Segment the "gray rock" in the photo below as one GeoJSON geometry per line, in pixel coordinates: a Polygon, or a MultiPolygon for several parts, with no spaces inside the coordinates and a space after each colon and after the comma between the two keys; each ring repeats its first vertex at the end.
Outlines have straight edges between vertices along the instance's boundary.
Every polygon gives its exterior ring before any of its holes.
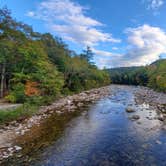
{"type": "Polygon", "coordinates": [[[143,143],[142,148],[147,149],[149,148],[149,144],[144,144],[143,143]]]}
{"type": "Polygon", "coordinates": [[[140,119],[140,116],[138,115],[134,115],[129,118],[132,120],[136,120],[140,119]]]}
{"type": "Polygon", "coordinates": [[[58,110],[56,112],[57,114],[61,114],[64,113],[58,110]]]}
{"type": "Polygon", "coordinates": [[[166,125],[164,125],[163,127],[162,125],[162,130],[166,130],[166,125]]]}
{"type": "Polygon", "coordinates": [[[160,116],[159,115],[158,120],[163,121],[164,121],[164,117],[162,116],[160,116]]]}
{"type": "Polygon", "coordinates": [[[77,104],[78,107],[82,107],[84,104],[80,102],[77,104]]]}
{"type": "Polygon", "coordinates": [[[149,120],[153,120],[153,118],[151,117],[145,117],[149,120]]]}
{"type": "Polygon", "coordinates": [[[13,147],[11,147],[9,148],[8,149],[9,152],[13,152],[13,147]]]}
{"type": "Polygon", "coordinates": [[[132,107],[127,107],[126,110],[127,113],[130,113],[135,112],[135,109],[132,107]]]}
{"type": "Polygon", "coordinates": [[[161,109],[161,112],[165,114],[166,114],[166,109],[161,109]]]}
{"type": "Polygon", "coordinates": [[[22,148],[18,146],[14,146],[15,150],[18,151],[22,149],[22,148]]]}
{"type": "Polygon", "coordinates": [[[156,144],[162,145],[161,144],[163,143],[161,141],[157,140],[156,139],[156,144]]]}

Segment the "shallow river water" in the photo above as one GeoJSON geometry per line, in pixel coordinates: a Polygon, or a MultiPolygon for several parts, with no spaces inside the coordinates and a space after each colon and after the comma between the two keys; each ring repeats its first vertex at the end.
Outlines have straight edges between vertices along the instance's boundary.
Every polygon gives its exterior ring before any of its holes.
{"type": "Polygon", "coordinates": [[[140,105],[136,105],[134,101],[134,93],[136,87],[121,86],[117,87],[110,87],[112,92],[110,96],[104,98],[92,104],[87,105],[83,107],[81,112],[69,114],[62,117],[55,115],[46,120],[41,126],[35,128],[24,136],[15,141],[24,149],[12,159],[8,160],[6,165],[13,165],[56,166],[132,166],[166,166],[166,131],[162,129],[163,125],[160,121],[155,118],[157,115],[156,111],[152,109],[147,104],[140,105]],[[125,108],[130,105],[135,108],[136,112],[132,113],[126,113],[125,108]],[[133,115],[140,115],[140,120],[133,120],[129,117],[133,115]]]}

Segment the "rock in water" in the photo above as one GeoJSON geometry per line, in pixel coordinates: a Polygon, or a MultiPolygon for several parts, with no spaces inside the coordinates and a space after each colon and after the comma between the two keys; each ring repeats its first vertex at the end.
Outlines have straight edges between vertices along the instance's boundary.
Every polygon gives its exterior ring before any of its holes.
{"type": "Polygon", "coordinates": [[[130,113],[135,112],[135,109],[131,107],[127,107],[126,110],[127,113],[130,113]]]}
{"type": "Polygon", "coordinates": [[[129,118],[132,120],[136,120],[140,119],[140,116],[138,115],[134,115],[129,118]]]}
{"type": "Polygon", "coordinates": [[[162,116],[160,116],[159,115],[158,120],[163,121],[164,121],[164,117],[162,116]]]}
{"type": "Polygon", "coordinates": [[[161,141],[157,140],[156,139],[156,144],[162,145],[161,144],[163,143],[161,141]]]}

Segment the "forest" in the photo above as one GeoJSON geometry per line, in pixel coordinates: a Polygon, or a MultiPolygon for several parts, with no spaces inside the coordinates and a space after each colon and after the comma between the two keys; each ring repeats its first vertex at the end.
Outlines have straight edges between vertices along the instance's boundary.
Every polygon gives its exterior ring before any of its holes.
{"type": "Polygon", "coordinates": [[[62,95],[66,95],[80,92],[86,90],[110,84],[110,78],[108,73],[104,70],[100,70],[94,65],[93,60],[93,53],[90,47],[87,47],[81,54],[77,54],[73,51],[69,49],[67,45],[63,42],[61,38],[55,37],[49,33],[42,34],[37,32],[34,32],[31,26],[15,20],[16,19],[12,18],[10,10],[5,7],[0,10],[0,98],[5,98],[8,102],[15,103],[23,103],[28,102],[39,105],[48,103],[62,95]]]}
{"type": "Polygon", "coordinates": [[[137,85],[147,86],[154,89],[159,91],[166,92],[166,59],[161,59],[156,61],[151,64],[144,67],[143,66],[139,67],[125,67],[109,69],[108,70],[110,74],[110,77],[113,83],[118,84],[137,85]]]}

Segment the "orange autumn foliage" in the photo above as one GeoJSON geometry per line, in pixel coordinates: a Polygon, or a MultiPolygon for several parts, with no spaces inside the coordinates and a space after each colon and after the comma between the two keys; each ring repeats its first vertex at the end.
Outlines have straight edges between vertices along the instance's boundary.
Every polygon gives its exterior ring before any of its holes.
{"type": "Polygon", "coordinates": [[[38,83],[37,82],[27,81],[25,85],[25,95],[30,96],[36,96],[40,95],[40,92],[38,88],[38,83]]]}

